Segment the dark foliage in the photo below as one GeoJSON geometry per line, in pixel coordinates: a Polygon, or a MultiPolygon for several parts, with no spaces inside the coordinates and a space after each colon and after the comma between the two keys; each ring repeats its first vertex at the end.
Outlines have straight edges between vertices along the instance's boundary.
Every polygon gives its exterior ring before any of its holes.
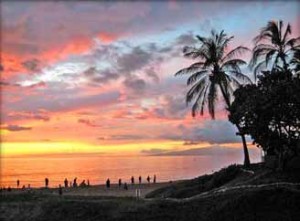
{"type": "Polygon", "coordinates": [[[299,155],[299,150],[297,150],[297,143],[299,142],[300,130],[300,79],[292,76],[292,73],[285,71],[278,70],[271,72],[264,72],[262,76],[259,79],[258,85],[250,85],[242,86],[234,92],[235,100],[229,108],[229,119],[233,124],[238,124],[244,133],[251,136],[255,144],[262,148],[268,155],[275,155],[278,157],[280,166],[284,166],[284,162],[292,157],[299,155]]]}
{"type": "Polygon", "coordinates": [[[253,50],[252,58],[250,62],[250,66],[254,68],[254,73],[255,79],[262,70],[273,70],[279,67],[283,68],[286,72],[293,64],[293,60],[290,59],[295,53],[299,53],[300,49],[300,37],[295,38],[291,38],[292,28],[289,22],[286,26],[285,31],[283,21],[279,21],[269,21],[267,25],[261,29],[259,35],[255,37],[254,42],[255,42],[255,46],[253,50]]]}

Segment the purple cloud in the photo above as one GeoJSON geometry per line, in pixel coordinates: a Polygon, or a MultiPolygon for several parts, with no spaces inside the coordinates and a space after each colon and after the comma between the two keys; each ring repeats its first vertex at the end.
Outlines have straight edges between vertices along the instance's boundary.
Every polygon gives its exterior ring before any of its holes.
{"type": "Polygon", "coordinates": [[[13,132],[15,132],[27,130],[31,130],[33,128],[31,127],[27,127],[16,125],[10,125],[2,127],[1,128],[1,129],[6,130],[13,132]]]}

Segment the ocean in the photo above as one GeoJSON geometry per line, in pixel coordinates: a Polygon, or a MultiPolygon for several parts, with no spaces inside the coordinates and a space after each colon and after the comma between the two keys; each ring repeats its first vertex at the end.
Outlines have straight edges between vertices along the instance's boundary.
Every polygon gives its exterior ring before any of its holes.
{"type": "MultiPolygon", "coordinates": [[[[49,178],[49,187],[56,187],[63,182],[66,177],[71,182],[76,176],[79,184],[82,180],[89,181],[91,185],[104,184],[107,178],[111,179],[111,183],[117,183],[119,178],[124,182],[130,182],[131,175],[138,181],[138,176],[142,176],[143,182],[146,182],[146,177],[150,175],[151,179],[155,174],[158,182],[165,182],[193,178],[205,174],[209,174],[231,164],[237,163],[241,164],[243,161],[243,153],[236,155],[182,156],[146,156],[142,155],[136,156],[105,156],[97,154],[72,154],[52,156],[39,156],[5,157],[1,157],[1,166],[0,187],[16,187],[16,181],[20,179],[20,186],[28,186],[29,183],[31,187],[40,187],[44,186],[45,177],[49,178]]],[[[256,162],[260,160],[257,154],[251,159],[256,162]]]]}

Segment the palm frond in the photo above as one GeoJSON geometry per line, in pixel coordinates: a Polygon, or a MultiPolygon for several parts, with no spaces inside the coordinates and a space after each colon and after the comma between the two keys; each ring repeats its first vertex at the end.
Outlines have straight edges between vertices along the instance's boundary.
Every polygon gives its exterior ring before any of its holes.
{"type": "Polygon", "coordinates": [[[240,46],[236,48],[235,48],[229,52],[223,57],[221,61],[224,62],[228,61],[227,60],[231,59],[236,56],[240,55],[248,51],[249,51],[251,50],[246,47],[240,46]]]}
{"type": "Polygon", "coordinates": [[[202,69],[205,64],[205,62],[198,62],[196,63],[195,63],[186,68],[184,68],[175,73],[175,76],[187,74],[192,74],[201,70],[202,70],[202,69]]]}
{"type": "Polygon", "coordinates": [[[233,71],[229,71],[229,74],[225,73],[227,74],[227,76],[231,77],[235,77],[237,79],[242,81],[247,84],[247,83],[251,84],[253,83],[249,76],[247,76],[247,75],[240,72],[233,71]]]}
{"type": "Polygon", "coordinates": [[[206,76],[208,72],[208,70],[202,70],[200,71],[195,73],[190,76],[187,80],[187,85],[190,85],[194,83],[195,81],[200,80],[202,79],[200,78],[206,77],[206,76]]]}
{"type": "Polygon", "coordinates": [[[196,38],[203,44],[206,45],[208,43],[207,38],[197,35],[196,34],[196,38]]]}
{"type": "Polygon", "coordinates": [[[267,48],[260,48],[254,51],[253,52],[252,57],[250,61],[249,66],[252,70],[253,69],[260,59],[267,54],[272,50],[273,50],[275,49],[267,48]]]}
{"type": "Polygon", "coordinates": [[[201,90],[205,85],[206,81],[205,82],[205,78],[204,78],[200,80],[195,83],[189,90],[186,95],[186,102],[187,104],[191,102],[194,98],[201,90]]]}
{"type": "Polygon", "coordinates": [[[267,25],[261,29],[260,34],[256,37],[254,39],[255,44],[256,44],[262,40],[266,39],[270,39],[273,44],[281,45],[280,31],[278,25],[280,25],[281,21],[280,20],[279,24],[275,21],[269,21],[267,25]]]}
{"type": "Polygon", "coordinates": [[[238,61],[238,62],[234,60],[231,60],[225,63],[221,66],[221,69],[227,72],[231,72],[232,71],[241,73],[242,72],[240,66],[241,65],[246,64],[246,62],[244,61],[242,62],[238,61]]]}
{"type": "MultiPolygon", "coordinates": [[[[226,77],[230,83],[232,84],[237,88],[241,85],[243,84],[235,77],[231,75],[226,74],[226,77]]],[[[229,87],[230,85],[231,84],[228,85],[229,87]]]]}
{"type": "Polygon", "coordinates": [[[204,110],[205,104],[207,101],[206,96],[207,98],[207,94],[209,90],[208,90],[210,86],[210,83],[208,83],[205,88],[202,100],[201,101],[201,106],[200,115],[203,115],[204,114],[204,110]]]}
{"type": "Polygon", "coordinates": [[[183,50],[184,56],[190,58],[194,59],[196,58],[207,59],[207,56],[205,50],[202,50],[198,48],[194,47],[184,47],[183,50]]]}
{"type": "Polygon", "coordinates": [[[293,38],[287,41],[286,44],[288,46],[292,48],[299,46],[297,45],[300,44],[300,37],[296,37],[298,38],[293,38]]]}
{"type": "Polygon", "coordinates": [[[254,72],[254,76],[255,82],[259,73],[260,75],[259,71],[260,73],[265,67],[266,69],[265,62],[266,61],[262,61],[258,63],[255,67],[253,71],[254,72]]]}
{"type": "Polygon", "coordinates": [[[242,65],[246,65],[247,63],[247,62],[241,59],[232,59],[230,60],[229,60],[222,64],[221,68],[223,69],[223,68],[227,69],[225,68],[231,68],[235,70],[236,70],[236,67],[232,68],[233,66],[237,66],[238,67],[242,65]]]}
{"type": "Polygon", "coordinates": [[[285,33],[282,41],[284,41],[281,43],[285,43],[287,39],[287,36],[292,33],[291,26],[288,22],[288,25],[287,25],[285,33]]]}
{"type": "Polygon", "coordinates": [[[256,44],[252,51],[255,52],[255,51],[268,50],[266,49],[272,50],[277,48],[273,45],[269,44],[258,44],[257,46],[256,44]]]}
{"type": "Polygon", "coordinates": [[[272,34],[270,33],[264,33],[263,35],[259,35],[254,38],[253,41],[255,45],[264,40],[267,40],[272,39],[272,34]]]}
{"type": "Polygon", "coordinates": [[[209,88],[208,99],[208,106],[209,114],[211,115],[212,119],[215,119],[215,103],[217,98],[216,87],[216,83],[213,81],[212,80],[209,88]]]}
{"type": "MultiPolygon", "coordinates": [[[[193,106],[192,107],[192,116],[195,117],[198,109],[199,109],[199,104],[202,104],[202,100],[205,100],[205,91],[207,87],[207,85],[205,85],[198,94],[198,96],[194,102],[193,106]]],[[[200,108],[202,108],[201,106],[200,108]]]]}
{"type": "Polygon", "coordinates": [[[278,53],[278,51],[276,50],[271,50],[266,54],[265,59],[266,66],[267,68],[270,61],[271,60],[273,55],[276,53],[278,53]]]}

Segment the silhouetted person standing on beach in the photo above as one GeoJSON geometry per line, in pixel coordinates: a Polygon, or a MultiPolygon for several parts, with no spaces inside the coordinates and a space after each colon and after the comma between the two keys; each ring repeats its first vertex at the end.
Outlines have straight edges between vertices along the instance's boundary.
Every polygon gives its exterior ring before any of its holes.
{"type": "Polygon", "coordinates": [[[122,180],[120,179],[118,180],[119,188],[120,188],[122,184],[122,180]]]}
{"type": "Polygon", "coordinates": [[[64,183],[65,188],[69,187],[68,186],[68,182],[67,178],[65,178],[64,183]]]}
{"type": "Polygon", "coordinates": [[[77,177],[76,177],[73,182],[73,187],[77,187],[77,177]]]}
{"type": "Polygon", "coordinates": [[[156,181],[156,175],[154,175],[153,182],[155,185],[156,181]]]}
{"type": "Polygon", "coordinates": [[[142,182],[142,178],[143,177],[139,176],[139,184],[143,183],[142,182]]]}
{"type": "Polygon", "coordinates": [[[20,182],[21,181],[17,180],[17,188],[19,188],[20,182]]]}
{"type": "Polygon", "coordinates": [[[106,182],[106,187],[109,188],[110,188],[110,180],[108,178],[106,182]]]}
{"type": "Polygon", "coordinates": [[[49,179],[47,178],[45,178],[45,187],[48,188],[49,183],[49,179]]]}
{"type": "Polygon", "coordinates": [[[150,182],[150,177],[148,175],[147,180],[149,184],[150,182]]]}
{"type": "Polygon", "coordinates": [[[90,186],[90,182],[88,178],[87,183],[88,188],[90,186]]]}
{"type": "Polygon", "coordinates": [[[62,187],[60,183],[59,185],[59,194],[61,197],[62,193],[62,187]]]}
{"type": "Polygon", "coordinates": [[[131,180],[131,184],[134,184],[134,177],[132,175],[131,180]]]}
{"type": "Polygon", "coordinates": [[[82,187],[86,187],[86,184],[84,179],[80,184],[79,186],[82,187]]]}
{"type": "Polygon", "coordinates": [[[125,181],[124,188],[126,190],[128,190],[128,186],[126,182],[125,181]]]}

